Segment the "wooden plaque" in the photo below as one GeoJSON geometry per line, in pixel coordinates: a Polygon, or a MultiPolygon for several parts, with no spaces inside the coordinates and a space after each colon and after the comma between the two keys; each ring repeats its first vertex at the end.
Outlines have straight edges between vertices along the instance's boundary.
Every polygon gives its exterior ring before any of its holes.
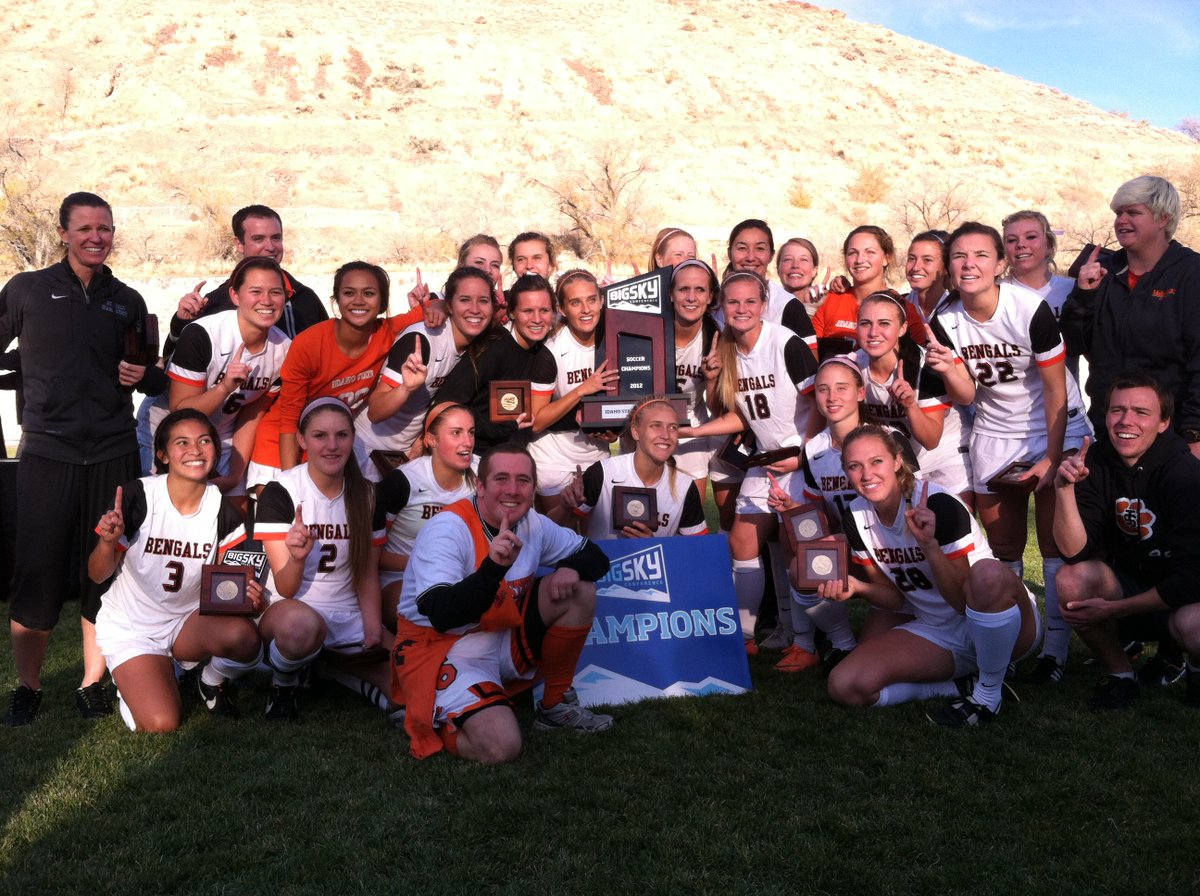
{"type": "Polygon", "coordinates": [[[408,461],[406,453],[402,451],[376,449],[371,451],[369,456],[381,476],[387,476],[392,470],[408,461]]]}
{"type": "Polygon", "coordinates": [[[798,446],[786,446],[774,450],[755,453],[746,458],[744,462],[746,468],[761,466],[769,466],[786,459],[798,456],[802,449],[798,446]]]}
{"type": "Polygon", "coordinates": [[[823,507],[819,504],[805,503],[781,512],[781,526],[794,556],[801,544],[830,536],[832,533],[823,507]]]}
{"type": "Polygon", "coordinates": [[[146,314],[144,332],[139,331],[135,325],[128,326],[124,332],[123,359],[128,363],[140,366],[152,366],[157,362],[159,355],[159,333],[157,316],[153,314],[146,314]]]}
{"type": "Polygon", "coordinates": [[[248,594],[248,584],[255,571],[251,567],[209,564],[205,564],[202,569],[201,594],[199,611],[201,615],[253,616],[256,612],[248,594]]]}
{"type": "Polygon", "coordinates": [[[654,532],[658,527],[657,502],[656,492],[652,489],[642,487],[614,486],[612,494],[612,505],[613,527],[617,532],[634,523],[641,523],[654,532]]]}
{"type": "Polygon", "coordinates": [[[490,396],[489,408],[491,421],[498,423],[515,421],[518,417],[531,411],[531,385],[530,381],[510,380],[495,380],[489,384],[490,396]]]}
{"type": "Polygon", "coordinates": [[[848,544],[845,535],[837,534],[819,540],[800,543],[797,548],[796,559],[794,566],[797,570],[797,580],[794,584],[797,589],[803,591],[814,591],[821,583],[829,581],[839,581],[843,590],[847,587],[848,571],[848,544]]]}
{"type": "Polygon", "coordinates": [[[1036,488],[1037,479],[1033,477],[1023,478],[1033,467],[1035,463],[1028,461],[1018,461],[1009,465],[988,481],[987,486],[992,492],[1009,492],[1030,493],[1036,488]]]}
{"type": "Polygon", "coordinates": [[[746,430],[729,436],[724,443],[718,453],[718,459],[739,469],[744,470],[748,468],[748,460],[757,453],[757,444],[752,431],[746,430]]]}

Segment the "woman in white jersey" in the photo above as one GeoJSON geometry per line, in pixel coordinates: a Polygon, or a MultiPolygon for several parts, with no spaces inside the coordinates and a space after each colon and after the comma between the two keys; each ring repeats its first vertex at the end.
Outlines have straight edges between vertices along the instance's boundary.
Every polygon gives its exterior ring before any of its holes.
{"type": "Polygon", "coordinates": [[[539,512],[547,512],[561,502],[561,492],[571,480],[578,466],[587,466],[609,455],[611,434],[588,433],[582,430],[577,420],[580,398],[600,392],[618,382],[620,373],[607,361],[596,367],[596,340],[604,309],[596,277],[583,269],[574,269],[564,273],[557,281],[555,295],[562,322],[544,344],[554,364],[554,387],[552,395],[536,394],[532,396],[533,430],[536,435],[529,448],[538,470],[537,505],[539,512]]]}
{"type": "MultiPolygon", "coordinates": [[[[718,328],[708,311],[719,294],[719,284],[713,270],[704,262],[688,258],[677,265],[672,272],[671,294],[674,322],[676,373],[676,392],[688,397],[688,426],[698,426],[711,418],[707,392],[714,387],[719,369],[715,363],[707,363],[709,353],[715,350],[718,328]]],[[[717,437],[680,438],[674,455],[677,467],[696,480],[701,499],[705,497],[709,470],[720,442],[717,437]]],[[[723,527],[726,531],[732,525],[734,502],[742,472],[726,466],[725,471],[714,473],[714,500],[720,513],[725,514],[723,527]]]]}
{"type": "Polygon", "coordinates": [[[788,239],[782,244],[776,257],[776,268],[782,287],[800,302],[811,318],[826,297],[826,288],[816,281],[819,259],[819,255],[815,246],[811,241],[798,237],[788,239]]]}
{"type": "Polygon", "coordinates": [[[169,409],[195,408],[214,421],[221,440],[221,456],[214,483],[227,495],[240,497],[240,506],[245,510],[245,471],[252,452],[258,424],[281,387],[280,371],[292,341],[274,326],[282,315],[286,296],[284,274],[272,257],[253,256],[242,259],[230,275],[230,297],[235,309],[196,319],[185,327],[172,354],[166,371],[170,380],[169,409]]]}
{"type": "Polygon", "coordinates": [[[377,498],[387,521],[388,538],[380,560],[384,626],[394,630],[396,609],[405,570],[418,532],[442,507],[474,494],[475,480],[471,465],[475,442],[475,426],[473,412],[461,405],[445,402],[433,406],[425,417],[424,450],[421,456],[392,470],[377,487],[377,498]]]}
{"type": "MultiPolygon", "coordinates": [[[[105,595],[96,623],[97,641],[119,690],[121,715],[132,730],[156,732],[174,731],[181,722],[181,702],[173,662],[190,669],[214,655],[227,655],[245,663],[256,663],[262,654],[255,624],[245,617],[199,615],[202,565],[219,562],[224,552],[246,538],[240,511],[207,479],[221,453],[219,435],[209,418],[193,408],[168,414],[155,433],[155,458],[162,474],[141,478],[117,489],[114,508],[103,515],[96,528],[100,539],[89,558],[88,574],[97,584],[118,573],[105,595]]],[[[247,590],[255,605],[262,600],[262,587],[252,581],[247,590]]],[[[222,714],[232,716],[236,711],[226,698],[222,714]]]]}
{"type": "Polygon", "coordinates": [[[1052,534],[1054,503],[1053,477],[1064,451],[1077,450],[1090,431],[1077,385],[1065,368],[1065,347],[1051,309],[1037,294],[1018,284],[998,280],[1004,254],[1002,238],[995,229],[972,221],[959,227],[947,242],[947,264],[955,291],[938,312],[932,324],[928,363],[942,375],[950,395],[959,404],[974,404],[975,412],[970,448],[976,507],[996,556],[1020,575],[1027,534],[1028,492],[1034,491],[1037,533],[1046,586],[1047,634],[1045,680],[1061,680],[1071,629],[1058,618],[1055,575],[1062,562],[1052,534]],[[1018,483],[990,485],[994,478],[1016,461],[1032,465],[1018,483]]]}
{"type": "MultiPolygon", "coordinates": [[[[382,513],[375,506],[373,486],[362,476],[353,453],[354,429],[351,412],[339,398],[321,396],[308,404],[301,414],[297,434],[298,447],[307,454],[308,461],[282,472],[265,486],[258,500],[254,534],[262,541],[273,576],[275,594],[259,621],[259,629],[273,673],[266,713],[268,721],[297,721],[296,693],[302,668],[313,662],[323,647],[351,656],[383,646],[379,576],[379,559],[385,537],[382,513]]],[[[386,658],[376,660],[367,652],[359,676],[385,693],[390,687],[390,672],[386,658]]],[[[227,678],[249,670],[220,658],[210,665],[227,678]]]]}
{"type": "Polygon", "coordinates": [[[1039,623],[1031,594],[1011,571],[994,559],[967,506],[937,485],[916,479],[904,461],[896,438],[882,428],[868,423],[847,435],[842,446],[843,469],[859,497],[851,503],[845,520],[852,561],[867,572],[865,581],[850,576],[844,591],[841,582],[824,582],[818,590],[822,597],[843,600],[856,595],[869,601],[871,614],[882,614],[895,625],[863,636],[859,644],[830,674],[828,688],[833,700],[851,706],[884,706],[941,696],[951,700],[927,714],[931,721],[951,727],[975,726],[994,719],[1004,695],[1007,664],[1032,652],[1039,638],[1039,623]]]}
{"type": "Polygon", "coordinates": [[[650,397],[639,402],[630,415],[628,434],[634,445],[632,452],[611,456],[594,463],[575,477],[563,492],[563,507],[550,517],[561,524],[570,511],[587,519],[584,535],[593,541],[622,537],[641,538],[707,534],[707,528],[702,501],[694,479],[676,468],[673,456],[679,440],[677,416],[669,401],[661,397],[650,397]],[[638,522],[618,528],[614,522],[613,494],[618,486],[654,490],[656,515],[654,521],[638,522]]]}
{"type": "Polygon", "coordinates": [[[436,328],[420,322],[405,328],[390,350],[378,383],[368,400],[366,413],[357,415],[356,427],[360,456],[369,455],[373,461],[364,468],[364,475],[373,482],[379,482],[386,471],[380,467],[394,467],[388,457],[401,460],[420,455],[422,446],[421,436],[424,417],[446,376],[459,362],[466,350],[491,327],[494,313],[493,281],[487,272],[475,267],[459,267],[448,276],[443,292],[448,318],[436,328]]]}
{"type": "Polygon", "coordinates": [[[905,261],[905,274],[910,290],[905,300],[918,312],[922,321],[927,325],[947,295],[949,282],[944,263],[944,246],[949,233],[938,230],[931,230],[916,234],[911,241],[905,261]]]}
{"type": "Polygon", "coordinates": [[[730,533],[735,589],[738,596],[743,633],[748,651],[755,654],[754,629],[766,579],[760,554],[765,544],[777,535],[776,516],[767,503],[769,487],[768,470],[785,482],[799,466],[799,450],[820,419],[812,410],[811,390],[817,361],[804,341],[786,328],[769,323],[762,318],[767,304],[767,284],[755,273],[746,271],[729,273],[721,285],[721,301],[726,323],[716,351],[720,370],[713,398],[715,404],[728,409],[719,417],[681,433],[688,436],[729,434],[750,429],[761,452],[789,447],[796,449],[796,455],[766,467],[752,467],[746,474],[737,499],[735,519],[730,533]]]}

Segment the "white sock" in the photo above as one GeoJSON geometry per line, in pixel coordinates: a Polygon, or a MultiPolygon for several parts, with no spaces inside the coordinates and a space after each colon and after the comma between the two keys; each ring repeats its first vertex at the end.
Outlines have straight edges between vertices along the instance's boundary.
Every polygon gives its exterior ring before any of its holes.
{"type": "Polygon", "coordinates": [[[788,598],[790,588],[786,553],[778,542],[768,542],[767,547],[771,564],[772,578],[776,597],[778,626],[787,631],[793,631],[792,624],[791,602],[788,598]]]}
{"type": "Polygon", "coordinates": [[[816,595],[800,593],[789,587],[790,604],[794,604],[794,611],[792,615],[793,646],[798,646],[810,653],[815,653],[815,628],[808,612],[813,603],[821,601],[816,595]]]}
{"type": "Polygon", "coordinates": [[[1043,558],[1042,565],[1045,593],[1045,631],[1041,656],[1051,656],[1060,664],[1064,664],[1067,658],[1072,631],[1061,615],[1055,576],[1065,563],[1061,558],[1043,558]]]}
{"type": "Polygon", "coordinates": [[[126,702],[121,697],[118,690],[118,708],[120,716],[131,732],[137,730],[133,715],[126,702]]]}
{"type": "Polygon", "coordinates": [[[1023,559],[1016,560],[999,560],[1017,575],[1017,577],[1023,581],[1024,573],[1024,566],[1023,559]]]}
{"type": "Polygon", "coordinates": [[[928,699],[936,697],[946,697],[957,696],[959,692],[953,680],[947,680],[938,682],[919,682],[915,683],[903,682],[890,684],[880,689],[878,701],[872,706],[879,707],[890,706],[912,701],[928,699]]]}
{"type": "Polygon", "coordinates": [[[321,677],[334,681],[359,694],[380,709],[386,711],[391,704],[389,696],[371,682],[353,675],[339,668],[323,664],[320,670],[321,677]]]}
{"type": "Polygon", "coordinates": [[[210,686],[219,686],[229,679],[237,679],[254,670],[262,660],[263,654],[261,647],[255,659],[245,662],[240,662],[224,657],[213,657],[201,672],[201,681],[210,686]]]}
{"type": "Polygon", "coordinates": [[[848,607],[845,602],[830,600],[818,600],[815,606],[808,609],[807,614],[817,627],[826,632],[834,648],[847,651],[852,650],[858,645],[850,623],[848,607]]]}
{"type": "Polygon", "coordinates": [[[270,643],[267,655],[267,661],[273,670],[272,683],[282,687],[296,687],[299,682],[299,672],[319,655],[320,650],[315,651],[309,655],[294,659],[283,656],[278,649],[275,640],[270,643]]]}
{"type": "Polygon", "coordinates": [[[995,712],[999,709],[1002,697],[1002,685],[1021,627],[1021,616],[1019,607],[1015,605],[998,613],[983,613],[968,607],[966,611],[968,633],[974,645],[979,676],[972,695],[972,701],[995,712]]]}
{"type": "Polygon", "coordinates": [[[735,592],[737,597],[743,637],[752,640],[765,582],[765,575],[761,559],[757,557],[749,560],[733,560],[732,567],[735,592]]]}

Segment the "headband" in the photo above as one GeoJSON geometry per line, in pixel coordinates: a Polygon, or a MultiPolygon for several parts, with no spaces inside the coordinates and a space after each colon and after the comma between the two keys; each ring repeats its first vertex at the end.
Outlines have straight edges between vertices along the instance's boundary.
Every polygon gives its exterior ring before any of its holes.
{"type": "Polygon", "coordinates": [[[681,270],[687,267],[692,266],[700,267],[704,271],[712,278],[716,276],[711,267],[706,263],[698,259],[686,259],[676,265],[672,272],[672,282],[681,270]]]}
{"type": "Polygon", "coordinates": [[[885,300],[897,306],[901,313],[901,322],[906,322],[907,318],[907,302],[891,291],[879,291],[871,294],[866,297],[860,302],[860,306],[872,301],[881,301],[885,300]]]}
{"type": "Polygon", "coordinates": [[[444,412],[453,408],[461,408],[470,412],[470,409],[465,406],[453,401],[443,401],[432,406],[426,414],[423,430],[424,434],[429,435],[430,427],[444,412]]]}
{"type": "Polygon", "coordinates": [[[301,415],[301,421],[312,413],[324,407],[331,407],[336,408],[349,415],[353,418],[353,415],[346,403],[336,397],[328,396],[323,396],[313,400],[306,405],[301,415]]]}
{"type": "Polygon", "coordinates": [[[858,373],[859,377],[862,378],[862,370],[854,356],[849,354],[838,354],[827,357],[818,366],[818,372],[827,365],[836,363],[846,366],[858,373]]]}

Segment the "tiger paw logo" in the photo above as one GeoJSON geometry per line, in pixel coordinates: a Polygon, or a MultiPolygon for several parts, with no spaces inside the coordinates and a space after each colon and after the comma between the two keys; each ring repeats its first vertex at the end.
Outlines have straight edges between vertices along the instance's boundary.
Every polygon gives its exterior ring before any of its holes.
{"type": "Polygon", "coordinates": [[[1125,534],[1138,537],[1141,541],[1149,539],[1153,533],[1153,526],[1158,517],[1138,499],[1118,498],[1116,502],[1116,514],[1118,528],[1125,534]]]}

